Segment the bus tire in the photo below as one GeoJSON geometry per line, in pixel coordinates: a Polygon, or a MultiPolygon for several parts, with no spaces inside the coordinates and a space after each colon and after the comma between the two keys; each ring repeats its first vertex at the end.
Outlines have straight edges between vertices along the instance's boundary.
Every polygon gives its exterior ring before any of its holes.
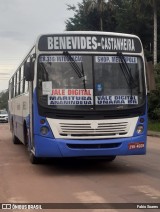
{"type": "Polygon", "coordinates": [[[13,144],[21,144],[21,143],[17,137],[15,136],[14,131],[14,125],[12,121],[12,140],[13,144]]]}
{"type": "Polygon", "coordinates": [[[36,157],[30,149],[29,156],[29,157],[31,164],[39,164],[40,162],[40,158],[36,157]]]}
{"type": "Polygon", "coordinates": [[[14,135],[12,139],[13,144],[21,144],[21,143],[18,138],[14,135]]]}
{"type": "Polygon", "coordinates": [[[100,159],[102,162],[111,162],[115,160],[116,156],[117,155],[113,155],[109,156],[104,157],[106,158],[100,159]]]}
{"type": "Polygon", "coordinates": [[[116,156],[108,156],[106,159],[107,162],[113,162],[111,161],[115,160],[116,156]]]}
{"type": "Polygon", "coordinates": [[[29,137],[27,129],[26,123],[24,123],[24,144],[28,149],[29,143],[29,137]]]}

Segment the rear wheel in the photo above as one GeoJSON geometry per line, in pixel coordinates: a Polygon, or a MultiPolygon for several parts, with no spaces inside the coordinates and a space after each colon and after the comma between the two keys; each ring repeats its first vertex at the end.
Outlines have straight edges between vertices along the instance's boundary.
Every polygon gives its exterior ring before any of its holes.
{"type": "Polygon", "coordinates": [[[21,143],[17,137],[15,136],[14,129],[14,125],[12,121],[12,140],[13,144],[21,144],[21,143]]]}
{"type": "Polygon", "coordinates": [[[29,134],[28,133],[26,124],[24,124],[24,143],[27,148],[29,147],[29,134]]]}

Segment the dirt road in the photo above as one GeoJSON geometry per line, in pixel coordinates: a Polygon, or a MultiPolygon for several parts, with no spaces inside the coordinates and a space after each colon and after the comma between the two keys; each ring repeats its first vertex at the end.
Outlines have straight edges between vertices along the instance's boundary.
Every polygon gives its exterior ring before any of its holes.
{"type": "MultiPolygon", "coordinates": [[[[115,161],[111,163],[94,161],[71,160],[59,161],[53,160],[45,161],[41,164],[37,165],[32,165],[29,161],[27,149],[22,145],[13,145],[11,139],[11,135],[8,124],[1,123],[0,126],[0,202],[3,203],[87,203],[147,203],[160,203],[160,143],[159,138],[148,137],[148,150],[146,156],[137,156],[117,157],[115,161]]],[[[100,210],[96,209],[90,209],[89,211],[119,211],[119,209],[100,210]]],[[[76,211],[87,211],[83,209],[76,211]]],[[[64,210],[60,208],[59,212],[64,210]]],[[[12,210],[16,212],[21,210],[12,210]]],[[[131,209],[129,211],[136,211],[131,209]]],[[[72,211],[68,209],[67,211],[72,211]]]]}

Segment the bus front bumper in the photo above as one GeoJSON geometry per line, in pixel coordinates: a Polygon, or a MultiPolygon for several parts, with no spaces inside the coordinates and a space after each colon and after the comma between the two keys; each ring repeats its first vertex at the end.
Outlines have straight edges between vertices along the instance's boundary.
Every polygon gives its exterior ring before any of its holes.
{"type": "Polygon", "coordinates": [[[37,135],[35,135],[34,140],[35,152],[35,156],[38,157],[88,157],[92,156],[95,157],[119,155],[142,155],[146,153],[146,136],[144,135],[128,138],[111,139],[91,140],[84,140],[56,139],[48,138],[37,135]]]}

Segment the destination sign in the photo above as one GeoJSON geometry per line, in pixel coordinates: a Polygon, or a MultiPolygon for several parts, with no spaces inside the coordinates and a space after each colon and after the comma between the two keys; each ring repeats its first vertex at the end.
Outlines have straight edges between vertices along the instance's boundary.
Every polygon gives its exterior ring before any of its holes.
{"type": "Polygon", "coordinates": [[[141,53],[142,49],[141,44],[138,38],[134,37],[127,37],[107,35],[79,35],[81,34],[76,35],[72,35],[68,34],[69,35],[64,35],[60,34],[62,35],[44,35],[40,37],[38,45],[38,49],[41,51],[82,51],[103,52],[122,52],[137,53],[141,53]]]}
{"type": "Polygon", "coordinates": [[[93,89],[53,89],[51,95],[48,95],[48,105],[93,105],[93,89]]]}

